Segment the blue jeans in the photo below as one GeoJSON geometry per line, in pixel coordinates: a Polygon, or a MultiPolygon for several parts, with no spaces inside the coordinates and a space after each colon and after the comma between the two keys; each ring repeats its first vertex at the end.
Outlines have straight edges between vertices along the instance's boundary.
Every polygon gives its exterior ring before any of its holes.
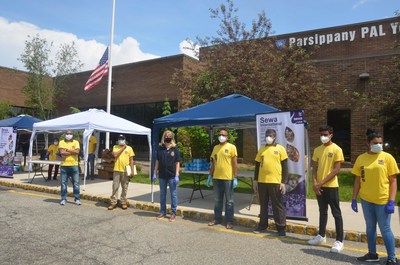
{"type": "Polygon", "coordinates": [[[95,154],[90,154],[88,155],[87,168],[87,176],[91,178],[94,178],[94,170],[95,158],[95,154]]]}
{"type": "Polygon", "coordinates": [[[73,187],[73,192],[75,199],[75,201],[80,199],[80,190],[79,175],[79,171],[78,166],[61,166],[61,198],[62,200],[66,200],[67,196],[67,191],[68,177],[71,177],[71,179],[73,187]]]}
{"type": "Polygon", "coordinates": [[[160,205],[161,209],[160,213],[164,215],[167,213],[166,204],[167,185],[169,185],[171,197],[171,207],[172,213],[170,214],[176,214],[177,207],[178,203],[177,186],[175,182],[174,178],[167,179],[159,178],[160,192],[160,205]]]}
{"type": "Polygon", "coordinates": [[[232,223],[234,215],[234,203],[233,180],[227,180],[213,179],[214,199],[215,203],[214,212],[214,217],[216,221],[221,222],[222,220],[223,200],[225,195],[226,200],[225,203],[225,219],[226,223],[232,223]]]}
{"type": "Polygon", "coordinates": [[[385,212],[385,205],[380,205],[368,202],[361,199],[361,203],[366,223],[366,231],[368,243],[368,249],[370,253],[376,253],[376,242],[377,236],[376,225],[378,224],[382,237],[384,241],[389,260],[392,260],[396,258],[395,253],[395,241],[394,236],[390,227],[391,215],[385,212]]]}

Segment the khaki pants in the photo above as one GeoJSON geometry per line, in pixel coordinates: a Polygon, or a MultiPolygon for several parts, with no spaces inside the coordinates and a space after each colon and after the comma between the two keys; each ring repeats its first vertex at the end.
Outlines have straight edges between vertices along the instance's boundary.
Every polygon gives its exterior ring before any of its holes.
{"type": "Polygon", "coordinates": [[[122,190],[120,198],[121,204],[126,204],[127,200],[126,198],[130,177],[124,172],[120,172],[114,171],[113,174],[113,179],[112,194],[110,198],[111,202],[111,204],[117,204],[119,186],[121,186],[122,190]]]}

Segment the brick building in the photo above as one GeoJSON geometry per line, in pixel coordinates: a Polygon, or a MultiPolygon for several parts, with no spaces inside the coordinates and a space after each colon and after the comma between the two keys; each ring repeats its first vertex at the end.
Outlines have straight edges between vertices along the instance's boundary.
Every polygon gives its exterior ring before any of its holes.
{"type": "MultiPolygon", "coordinates": [[[[305,109],[305,115],[309,125],[309,131],[311,150],[320,144],[318,130],[319,126],[328,124],[334,127],[334,139],[344,150],[346,161],[353,162],[358,155],[366,150],[365,134],[366,128],[371,127],[386,135],[391,134],[383,128],[369,123],[371,108],[363,109],[356,108],[344,93],[344,89],[355,91],[374,89],[378,92],[385,87],[372,87],[372,83],[380,78],[382,65],[390,66],[393,62],[393,57],[400,56],[400,50],[395,48],[396,41],[400,39],[400,17],[361,23],[274,36],[279,43],[297,45],[314,52],[312,59],[316,65],[320,74],[324,76],[329,94],[324,100],[326,107],[314,113],[305,109]],[[315,49],[316,44],[319,48],[315,49]]],[[[179,105],[180,91],[171,84],[171,79],[176,70],[188,71],[198,66],[198,62],[184,55],[167,57],[113,67],[112,113],[151,128],[153,118],[161,116],[162,107],[164,99],[168,97],[174,111],[178,111],[179,105]]],[[[72,75],[68,83],[67,96],[58,102],[58,116],[70,113],[69,107],[73,106],[83,110],[91,107],[102,108],[106,107],[107,82],[106,78],[90,92],[83,92],[84,85],[92,71],[87,71],[72,75]]],[[[24,107],[24,96],[19,92],[23,84],[22,79],[25,73],[4,68],[0,68],[0,92],[3,96],[2,101],[6,100],[19,107],[24,107]]],[[[245,161],[252,162],[256,151],[255,130],[244,130],[243,135],[243,142],[238,146],[245,161]]],[[[136,144],[141,145],[140,138],[136,144]]],[[[133,144],[138,140],[132,139],[133,144]]],[[[145,143],[142,148],[147,148],[145,143]]]]}

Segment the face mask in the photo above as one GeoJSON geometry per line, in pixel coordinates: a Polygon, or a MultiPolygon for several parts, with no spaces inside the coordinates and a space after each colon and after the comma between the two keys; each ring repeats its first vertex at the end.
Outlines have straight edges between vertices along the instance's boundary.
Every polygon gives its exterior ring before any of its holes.
{"type": "Polygon", "coordinates": [[[227,137],[221,135],[221,136],[218,137],[219,142],[222,143],[226,142],[227,138],[227,137]]]}
{"type": "Polygon", "coordinates": [[[121,145],[125,145],[125,140],[121,139],[119,141],[118,139],[118,144],[121,145]]]}
{"type": "Polygon", "coordinates": [[[58,141],[54,141],[54,145],[58,145],[58,141]]]}
{"type": "Polygon", "coordinates": [[[378,153],[382,151],[383,149],[383,145],[381,144],[373,144],[375,145],[371,145],[371,152],[376,153],[378,153]]]}
{"type": "Polygon", "coordinates": [[[166,143],[170,143],[172,140],[172,138],[165,138],[164,141],[166,143]]]}
{"type": "Polygon", "coordinates": [[[267,136],[266,139],[266,143],[269,145],[273,144],[273,143],[275,139],[273,137],[269,136],[267,136]]]}
{"type": "Polygon", "coordinates": [[[74,137],[73,136],[72,134],[66,134],[65,137],[65,139],[69,141],[70,140],[74,137]]]}
{"type": "Polygon", "coordinates": [[[328,143],[330,140],[331,139],[327,136],[321,135],[320,138],[321,142],[324,144],[328,143]]]}

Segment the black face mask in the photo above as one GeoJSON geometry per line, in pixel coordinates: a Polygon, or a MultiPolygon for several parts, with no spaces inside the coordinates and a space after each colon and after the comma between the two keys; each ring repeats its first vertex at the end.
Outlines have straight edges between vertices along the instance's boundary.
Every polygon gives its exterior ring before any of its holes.
{"type": "Polygon", "coordinates": [[[164,141],[166,143],[170,143],[172,140],[172,138],[165,138],[164,141]]]}

